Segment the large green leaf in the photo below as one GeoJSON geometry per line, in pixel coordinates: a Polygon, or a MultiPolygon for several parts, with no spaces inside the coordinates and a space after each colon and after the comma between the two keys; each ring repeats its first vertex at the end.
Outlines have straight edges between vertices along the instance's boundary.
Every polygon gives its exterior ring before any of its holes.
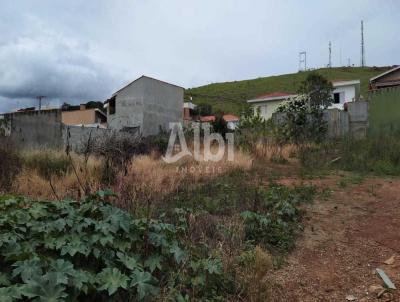
{"type": "Polygon", "coordinates": [[[138,261],[137,257],[131,257],[124,254],[120,252],[116,252],[118,253],[116,254],[119,259],[119,261],[125,265],[128,269],[133,270],[137,269],[137,268],[141,267],[140,263],[138,261]]]}
{"type": "Polygon", "coordinates": [[[69,236],[68,235],[65,245],[61,247],[61,255],[63,256],[67,254],[71,255],[69,256],[73,256],[77,253],[80,253],[86,256],[89,255],[90,251],[90,247],[82,240],[83,238],[76,234],[73,234],[69,236]]]}
{"type": "Polygon", "coordinates": [[[29,298],[36,298],[32,301],[47,302],[53,302],[64,301],[64,298],[67,297],[67,293],[64,292],[65,288],[63,285],[57,284],[57,277],[55,273],[50,273],[40,277],[36,277],[28,281],[25,285],[20,288],[21,294],[29,298]]]}
{"type": "Polygon", "coordinates": [[[117,268],[110,269],[112,268],[105,268],[102,272],[97,275],[97,282],[99,285],[98,289],[101,290],[107,290],[110,297],[113,294],[120,288],[126,289],[128,284],[129,279],[126,275],[122,274],[117,268]]]}
{"type": "Polygon", "coordinates": [[[132,273],[131,277],[132,281],[131,280],[131,285],[132,287],[136,287],[138,295],[139,300],[143,300],[146,296],[151,295],[155,296],[159,294],[158,280],[151,275],[150,273],[137,270],[136,270],[132,273]]]}
{"type": "Polygon", "coordinates": [[[15,262],[12,266],[16,268],[12,271],[12,278],[15,278],[16,276],[20,276],[23,281],[26,282],[35,277],[42,275],[42,268],[39,260],[37,259],[30,259],[32,260],[19,261],[15,262]]]}
{"type": "Polygon", "coordinates": [[[17,301],[15,300],[21,299],[22,295],[20,290],[20,286],[16,285],[12,285],[14,286],[4,287],[0,287],[0,301],[3,302],[8,302],[17,301]]]}
{"type": "Polygon", "coordinates": [[[0,272],[0,286],[9,286],[11,284],[9,278],[7,274],[0,272]]]}
{"type": "Polygon", "coordinates": [[[157,268],[160,270],[162,269],[162,267],[161,263],[163,258],[159,255],[152,255],[145,261],[144,265],[149,268],[151,273],[157,268]]]}
{"type": "Polygon", "coordinates": [[[175,243],[170,247],[170,251],[174,256],[175,260],[178,264],[182,263],[185,259],[186,258],[186,254],[185,251],[180,248],[177,243],[175,243]]]}
{"type": "Polygon", "coordinates": [[[47,206],[43,203],[32,203],[28,209],[28,213],[36,220],[42,217],[43,217],[47,216],[48,212],[47,211],[47,206]]]}
{"type": "Polygon", "coordinates": [[[95,281],[95,276],[89,272],[81,270],[76,270],[74,275],[72,277],[72,282],[73,286],[77,288],[78,290],[82,290],[85,294],[86,292],[87,294],[89,285],[93,285],[95,281]]]}
{"type": "Polygon", "coordinates": [[[51,262],[49,268],[50,266],[50,272],[53,273],[56,278],[58,284],[68,284],[68,278],[76,273],[76,271],[75,271],[72,263],[68,261],[66,261],[62,259],[58,259],[58,260],[51,262]]]}
{"type": "Polygon", "coordinates": [[[210,274],[220,274],[222,271],[222,263],[220,259],[208,259],[204,261],[204,267],[208,272],[210,274]]]}

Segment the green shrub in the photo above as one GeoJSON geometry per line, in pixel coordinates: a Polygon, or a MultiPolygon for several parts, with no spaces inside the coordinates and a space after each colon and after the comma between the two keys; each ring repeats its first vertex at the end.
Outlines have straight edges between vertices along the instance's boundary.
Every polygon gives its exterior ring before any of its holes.
{"type": "Polygon", "coordinates": [[[70,171],[71,167],[70,161],[67,155],[63,153],[49,150],[45,150],[41,151],[34,151],[24,154],[22,158],[24,166],[29,169],[35,170],[44,178],[48,179],[53,176],[61,176],[65,174],[70,171]]]}
{"type": "Polygon", "coordinates": [[[299,151],[299,158],[303,167],[310,169],[333,168],[338,168],[344,170],[362,173],[371,173],[383,175],[400,175],[400,141],[395,137],[383,136],[381,137],[369,137],[365,139],[358,140],[349,138],[344,138],[340,140],[327,142],[317,145],[309,146],[299,151]]]}
{"type": "Polygon", "coordinates": [[[255,244],[260,244],[266,246],[271,250],[286,251],[290,250],[294,245],[295,236],[302,230],[301,220],[302,212],[299,207],[300,204],[312,201],[316,192],[315,188],[311,186],[299,187],[291,189],[281,185],[272,184],[270,188],[262,194],[263,198],[259,211],[244,211],[241,215],[245,223],[245,229],[246,239],[255,244]]]}
{"type": "Polygon", "coordinates": [[[192,252],[191,247],[183,244],[179,236],[180,231],[174,225],[153,219],[136,219],[126,212],[99,200],[107,196],[107,192],[101,192],[81,202],[70,201],[54,202],[33,202],[20,198],[4,199],[0,200],[0,297],[6,297],[10,301],[33,299],[39,301],[92,301],[151,300],[153,296],[163,295],[170,300],[207,300],[226,294],[227,288],[222,275],[222,265],[220,259],[192,252]]]}

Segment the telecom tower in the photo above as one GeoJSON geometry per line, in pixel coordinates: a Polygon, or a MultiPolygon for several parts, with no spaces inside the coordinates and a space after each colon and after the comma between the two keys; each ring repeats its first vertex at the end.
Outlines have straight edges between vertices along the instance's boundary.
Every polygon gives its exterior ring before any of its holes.
{"type": "Polygon", "coordinates": [[[306,51],[301,51],[303,52],[299,52],[299,71],[305,71],[307,70],[306,59],[306,51]]]}
{"type": "Polygon", "coordinates": [[[364,40],[364,36],[363,21],[361,21],[361,60],[360,65],[361,67],[365,67],[366,65],[365,55],[364,40]]]}
{"type": "Polygon", "coordinates": [[[47,96],[39,96],[35,97],[38,99],[38,110],[41,111],[42,107],[42,99],[46,97],[47,96]]]}
{"type": "Polygon", "coordinates": [[[329,62],[327,67],[330,68],[332,67],[331,54],[331,40],[329,43],[329,62]]]}

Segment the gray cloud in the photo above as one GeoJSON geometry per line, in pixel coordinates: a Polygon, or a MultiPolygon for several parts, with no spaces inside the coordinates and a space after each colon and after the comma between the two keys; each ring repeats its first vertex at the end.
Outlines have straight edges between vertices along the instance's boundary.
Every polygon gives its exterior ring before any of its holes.
{"type": "Polygon", "coordinates": [[[36,38],[24,37],[0,46],[0,66],[2,66],[0,73],[0,95],[9,98],[33,98],[39,95],[44,95],[51,99],[68,99],[101,98],[110,93],[115,85],[115,81],[108,71],[99,63],[93,61],[87,54],[87,49],[73,42],[64,40],[48,33],[47,35],[36,38]]]}

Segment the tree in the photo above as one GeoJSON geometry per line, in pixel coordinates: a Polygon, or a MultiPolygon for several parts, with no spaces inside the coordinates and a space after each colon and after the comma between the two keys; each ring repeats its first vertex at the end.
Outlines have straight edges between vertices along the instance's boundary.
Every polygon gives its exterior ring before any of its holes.
{"type": "Polygon", "coordinates": [[[247,108],[249,109],[244,111],[240,119],[239,124],[235,132],[235,143],[243,149],[247,151],[251,152],[255,154],[261,149],[262,153],[266,155],[266,149],[263,147],[267,147],[266,141],[271,135],[271,128],[268,124],[269,122],[264,119],[260,114],[259,107],[255,112],[253,108],[247,108]],[[261,148],[257,147],[261,146],[261,148]]]}
{"type": "Polygon", "coordinates": [[[323,76],[315,72],[311,72],[307,77],[301,84],[300,88],[298,92],[309,96],[309,105],[312,107],[321,107],[326,108],[331,105],[333,101],[332,96],[333,87],[331,83],[323,76]]]}
{"type": "Polygon", "coordinates": [[[310,106],[311,100],[310,96],[306,94],[302,94],[290,99],[289,101],[280,105],[276,111],[280,114],[274,122],[276,125],[276,133],[277,139],[283,143],[292,143],[298,146],[312,142],[320,142],[326,137],[327,125],[323,118],[323,107],[314,105],[310,106]]]}
{"type": "Polygon", "coordinates": [[[227,122],[224,120],[222,112],[218,114],[216,114],[214,122],[212,124],[214,131],[221,134],[224,138],[225,136],[225,135],[228,131],[227,122]]]}
{"type": "Polygon", "coordinates": [[[200,104],[193,110],[194,115],[203,116],[212,115],[212,106],[208,104],[200,104]]]}

